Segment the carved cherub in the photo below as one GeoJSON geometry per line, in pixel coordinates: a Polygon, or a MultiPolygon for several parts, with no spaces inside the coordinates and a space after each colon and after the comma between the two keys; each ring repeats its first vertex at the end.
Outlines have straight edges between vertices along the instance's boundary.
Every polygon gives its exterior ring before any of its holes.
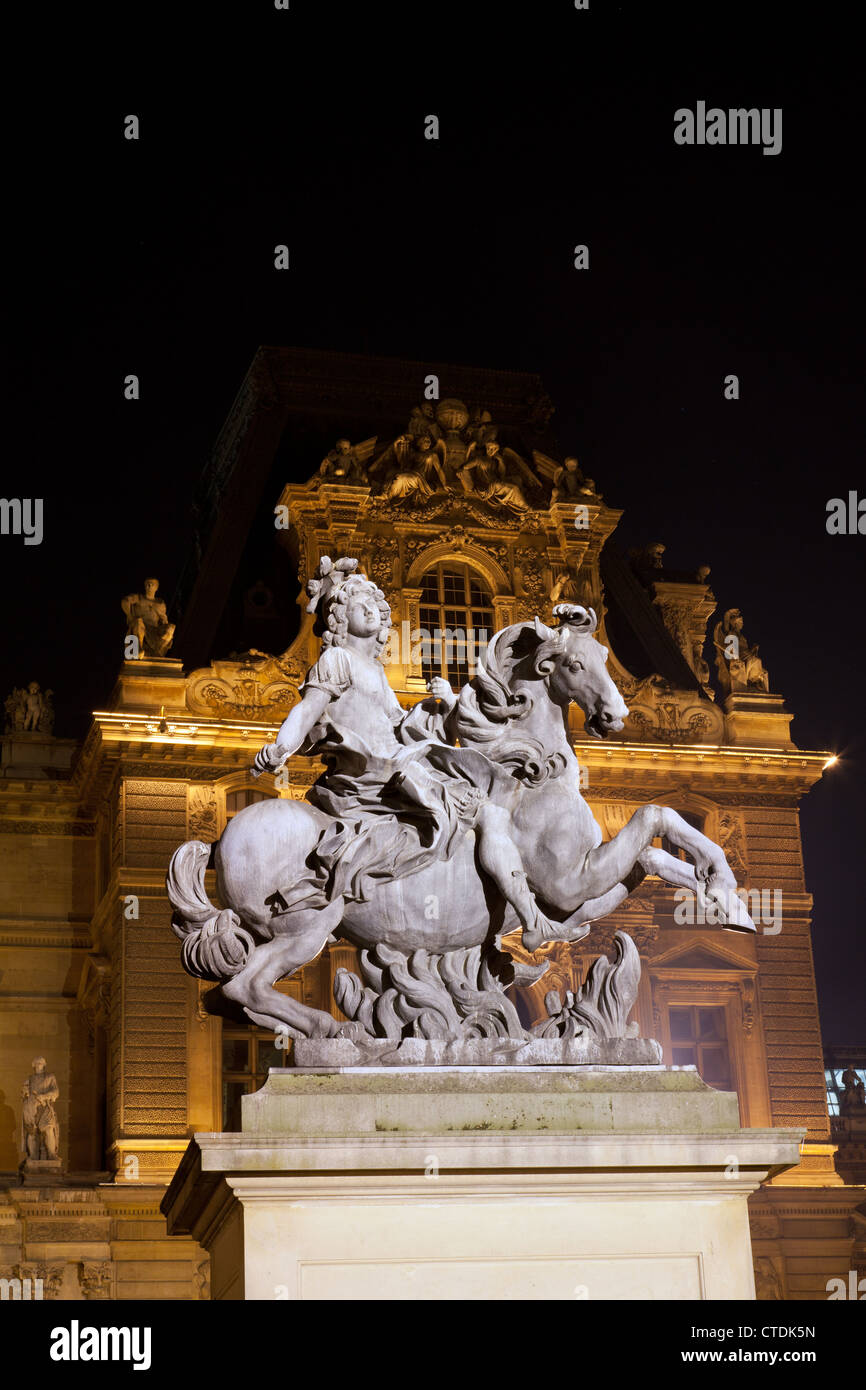
{"type": "Polygon", "coordinates": [[[577,458],[573,456],[565,457],[563,465],[557,469],[554,475],[554,485],[550,503],[566,502],[580,496],[596,496],[594,480],[585,477],[580,469],[577,458]]]}
{"type": "Polygon", "coordinates": [[[25,712],[20,728],[24,731],[30,731],[50,734],[53,728],[54,712],[51,698],[53,694],[52,690],[41,691],[38,683],[33,681],[28,684],[27,691],[23,692],[25,712]]]}
{"type": "Polygon", "coordinates": [[[334,482],[345,485],[360,486],[368,486],[369,482],[365,465],[365,459],[372,450],[375,440],[365,441],[365,444],[353,447],[348,438],[337,439],[335,446],[322,461],[319,470],[319,482],[334,482]],[[365,445],[370,446],[365,452],[365,445]]]}

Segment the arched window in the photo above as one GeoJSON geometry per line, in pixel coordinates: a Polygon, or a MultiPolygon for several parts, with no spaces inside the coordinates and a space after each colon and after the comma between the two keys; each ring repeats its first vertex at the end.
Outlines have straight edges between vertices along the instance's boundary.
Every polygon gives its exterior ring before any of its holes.
{"type": "Polygon", "coordinates": [[[420,624],[425,633],[422,650],[422,670],[425,680],[441,675],[458,691],[474,674],[478,656],[482,655],[493,632],[493,615],[492,596],[478,573],[466,564],[449,561],[431,567],[423,576],[420,606],[420,624]]]}

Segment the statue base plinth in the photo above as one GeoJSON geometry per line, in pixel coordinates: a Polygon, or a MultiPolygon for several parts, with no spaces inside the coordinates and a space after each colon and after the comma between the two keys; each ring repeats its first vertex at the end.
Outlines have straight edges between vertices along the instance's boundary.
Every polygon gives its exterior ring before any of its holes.
{"type": "Polygon", "coordinates": [[[242,1133],[195,1135],[162,1202],[170,1234],[191,1234],[209,1251],[215,1300],[753,1299],[755,1294],[746,1199],[762,1181],[797,1164],[802,1130],[741,1130],[736,1095],[708,1088],[693,1069],[552,1067],[425,1069],[272,1071],[263,1090],[242,1100],[242,1133]]]}
{"type": "Polygon", "coordinates": [[[337,1038],[296,1040],[293,1046],[294,1070],[337,1071],[369,1067],[458,1067],[649,1066],[661,1064],[663,1051],[657,1040],[642,1038],[626,1038],[602,1040],[581,1037],[569,1040],[551,1039],[476,1038],[449,1040],[406,1039],[399,1041],[385,1039],[353,1040],[337,1038]]]}
{"type": "Polygon", "coordinates": [[[757,747],[776,746],[788,749],[793,747],[790,736],[790,726],[793,716],[785,711],[783,696],[756,689],[733,691],[724,701],[726,740],[733,745],[749,745],[757,747]]]}
{"type": "Polygon", "coordinates": [[[50,1160],[37,1160],[27,1159],[19,1166],[19,1174],[23,1184],[33,1186],[48,1185],[55,1186],[62,1173],[62,1160],[58,1159],[50,1160]]]}

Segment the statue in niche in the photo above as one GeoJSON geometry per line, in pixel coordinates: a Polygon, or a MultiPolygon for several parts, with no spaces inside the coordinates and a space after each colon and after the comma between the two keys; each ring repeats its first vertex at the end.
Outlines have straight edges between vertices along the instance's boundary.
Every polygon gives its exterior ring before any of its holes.
{"type": "Polygon", "coordinates": [[[159,579],[149,578],[144,581],[144,593],[129,594],[121,601],[123,611],[127,619],[127,635],[136,637],[138,645],[138,660],[145,657],[160,658],[166,656],[172,644],[176,625],[168,622],[165,601],[157,597],[159,579]]]}
{"type": "Polygon", "coordinates": [[[554,476],[554,484],[550,503],[568,502],[580,497],[596,495],[594,480],[585,477],[580,469],[577,458],[572,455],[564,459],[562,467],[558,468],[554,476]]]}
{"type": "Polygon", "coordinates": [[[324,482],[355,486],[369,486],[369,481],[364,462],[361,456],[362,445],[354,448],[348,438],[337,439],[335,446],[322,461],[319,468],[318,479],[319,484],[324,482]]]}
{"type": "Polygon", "coordinates": [[[769,677],[759,656],[757,643],[751,647],[743,634],[743,618],[739,609],[728,609],[714,629],[713,641],[716,652],[716,665],[718,678],[724,694],[752,690],[769,691],[769,677]]]}
{"type": "Polygon", "coordinates": [[[424,432],[416,436],[407,433],[399,437],[375,463],[375,471],[385,474],[381,496],[387,500],[419,499],[426,500],[437,491],[448,491],[444,468],[445,447],[441,439],[435,440],[430,432],[424,432]]]}
{"type": "Polygon", "coordinates": [[[54,1105],[60,1096],[55,1076],[46,1072],[46,1059],[38,1056],[32,1063],[33,1070],[22,1090],[22,1137],[26,1160],[31,1161],[57,1160],[59,1156],[59,1125],[54,1105]]]}
{"type": "Polygon", "coordinates": [[[496,426],[481,425],[478,430],[478,439],[471,442],[467,449],[465,462],[458,471],[458,477],[467,495],[474,495],[495,506],[516,514],[530,510],[531,505],[526,496],[526,491],[540,488],[539,481],[524,462],[513,450],[500,446],[496,437],[496,426]]]}
{"type": "Polygon", "coordinates": [[[194,839],[178,848],[168,869],[167,889],[186,970],[219,986],[207,995],[209,1012],[244,1013],[251,1022],[302,1039],[344,1039],[370,1061],[412,1041],[489,1044],[491,1057],[503,1037],[518,1040],[521,1047],[580,1038],[600,1047],[606,1038],[643,1044],[630,1059],[661,1060],[657,1043],[638,1039],[630,1019],[641,969],[634,941],[623,932],[615,937],[618,959],[598,958],[580,991],[547,1006],[548,1016],[527,1031],[506,991],[514,984],[538,980],[545,964],[520,964],[499,943],[517,930],[528,953],[550,941],[577,942],[632,893],[649,873],[690,890],[729,930],[755,931],[722,850],[675,812],[656,805],[641,807],[608,842],[582,796],[578,766],[568,740],[566,713],[572,700],[583,710],[586,736],[601,738],[621,730],[629,711],[606,669],[607,650],[595,639],[596,613],[580,605],[558,604],[552,628],[537,619],[512,624],[494,635],[476,674],[456,697],[444,679],[431,680],[428,697],[407,711],[399,705],[380,663],[391,625],[391,611],[381,591],[359,571],[357,558],[322,559],[307,589],[323,648],[277,738],[257,753],[253,773],[277,772],[294,752],[322,759],[326,770],[302,800],[269,797],[237,812],[214,847],[194,839]],[[334,981],[343,1020],[273,988],[317,956],[330,936],[359,947],[364,981],[342,969],[334,981]],[[215,865],[221,909],[213,905],[204,888],[208,864],[215,865]],[[658,835],[689,852],[688,861],[653,845],[658,835]]]}
{"type": "Polygon", "coordinates": [[[840,1098],[840,1113],[847,1114],[852,1112],[866,1110],[866,1089],[863,1081],[859,1076],[853,1065],[849,1064],[841,1076],[841,1081],[845,1091],[840,1098]]]}

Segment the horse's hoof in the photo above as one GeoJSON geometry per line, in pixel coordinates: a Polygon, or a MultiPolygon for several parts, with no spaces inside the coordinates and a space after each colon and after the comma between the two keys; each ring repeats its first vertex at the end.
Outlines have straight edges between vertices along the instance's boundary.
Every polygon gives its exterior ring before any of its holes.
{"type": "Polygon", "coordinates": [[[744,904],[737,894],[735,890],[711,890],[707,895],[708,899],[716,904],[721,924],[724,929],[745,932],[757,932],[757,929],[744,904]]]}

